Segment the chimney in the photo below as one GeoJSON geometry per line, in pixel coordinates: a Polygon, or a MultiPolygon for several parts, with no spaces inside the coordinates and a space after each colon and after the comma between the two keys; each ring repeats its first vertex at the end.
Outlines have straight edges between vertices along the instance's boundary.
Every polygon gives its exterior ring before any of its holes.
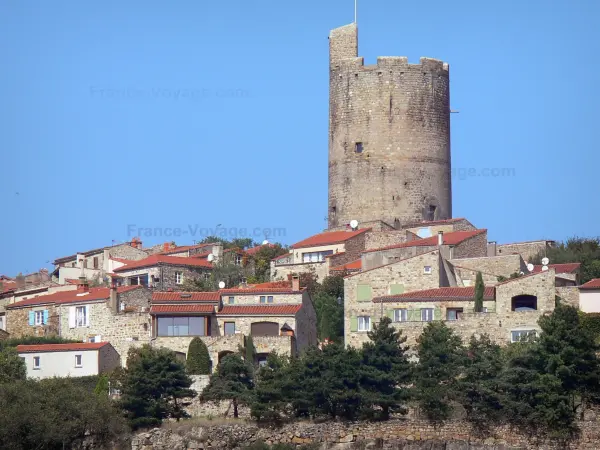
{"type": "Polygon", "coordinates": [[[438,246],[440,246],[444,244],[443,235],[443,231],[439,231],[438,234],[438,246]]]}
{"type": "Polygon", "coordinates": [[[293,275],[292,278],[292,290],[296,292],[300,291],[300,279],[298,275],[293,275]]]}
{"type": "Polygon", "coordinates": [[[118,307],[117,288],[116,279],[112,278],[112,284],[110,289],[109,306],[109,307],[113,314],[117,314],[118,312],[118,307]]]}
{"type": "Polygon", "coordinates": [[[88,292],[89,292],[89,285],[87,279],[83,276],[79,278],[77,286],[77,290],[79,293],[88,292]]]}
{"type": "Polygon", "coordinates": [[[21,274],[17,275],[15,279],[16,283],[16,288],[19,289],[25,287],[25,277],[20,273],[21,274]]]}
{"type": "Polygon", "coordinates": [[[487,245],[487,255],[488,257],[492,257],[497,256],[497,245],[496,241],[489,241],[487,245]]]}

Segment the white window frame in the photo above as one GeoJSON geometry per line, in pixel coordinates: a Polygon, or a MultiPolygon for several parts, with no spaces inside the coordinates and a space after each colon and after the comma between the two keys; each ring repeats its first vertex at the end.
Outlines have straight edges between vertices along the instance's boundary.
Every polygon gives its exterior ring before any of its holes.
{"type": "Polygon", "coordinates": [[[431,274],[432,272],[432,267],[430,266],[424,266],[423,273],[426,274],[431,274]]]}
{"type": "Polygon", "coordinates": [[[393,317],[393,321],[398,323],[399,322],[407,322],[408,320],[408,310],[405,308],[397,308],[399,309],[394,309],[393,317]]]}
{"type": "Polygon", "coordinates": [[[80,368],[83,366],[82,362],[83,362],[81,354],[76,354],[75,357],[75,366],[76,368],[80,368]],[[78,361],[79,359],[79,363],[78,361]]]}
{"type": "Polygon", "coordinates": [[[421,321],[426,322],[430,322],[434,320],[434,308],[421,308],[421,321]]]}
{"type": "Polygon", "coordinates": [[[230,305],[234,304],[235,301],[235,297],[233,296],[229,296],[228,299],[228,304],[230,305]]]}
{"type": "Polygon", "coordinates": [[[234,263],[237,267],[238,266],[242,265],[243,257],[241,255],[237,254],[235,254],[235,259],[234,263]]]}
{"type": "Polygon", "coordinates": [[[516,330],[511,330],[510,333],[510,337],[511,343],[520,342],[523,333],[530,334],[534,334],[533,338],[537,337],[538,331],[539,330],[533,329],[518,329],[516,330]],[[518,339],[516,340],[515,341],[513,333],[519,333],[518,339]]]}
{"type": "Polygon", "coordinates": [[[42,310],[40,311],[34,311],[34,325],[36,326],[43,325],[44,323],[44,311],[42,310]]]}
{"type": "Polygon", "coordinates": [[[5,330],[6,328],[6,326],[5,322],[6,316],[3,314],[1,314],[0,317],[0,330],[5,330]]]}
{"type": "Polygon", "coordinates": [[[33,369],[36,370],[37,370],[41,369],[41,357],[39,356],[34,356],[33,359],[33,369]],[[37,365],[36,363],[37,361],[37,365]]]}
{"type": "Polygon", "coordinates": [[[371,331],[371,320],[370,316],[358,316],[357,321],[357,330],[360,332],[366,332],[371,331]]]}
{"type": "Polygon", "coordinates": [[[89,317],[87,316],[88,310],[87,306],[76,306],[75,309],[75,326],[78,327],[84,327],[88,326],[89,322],[89,317]]]}
{"type": "Polygon", "coordinates": [[[176,284],[179,285],[183,284],[183,272],[177,271],[175,273],[176,280],[176,284]]]}

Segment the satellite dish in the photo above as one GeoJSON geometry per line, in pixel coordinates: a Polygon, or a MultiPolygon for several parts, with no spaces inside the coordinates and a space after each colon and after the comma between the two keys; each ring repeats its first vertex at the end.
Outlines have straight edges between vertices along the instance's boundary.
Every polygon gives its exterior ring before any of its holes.
{"type": "Polygon", "coordinates": [[[269,241],[268,240],[264,240],[262,243],[262,245],[268,245],[269,243],[269,241]]]}
{"type": "Polygon", "coordinates": [[[534,268],[534,265],[530,263],[528,265],[527,263],[527,268],[529,272],[533,272],[534,268]]]}
{"type": "Polygon", "coordinates": [[[225,282],[221,281],[220,283],[219,281],[219,288],[221,289],[225,288],[225,282]]]}
{"type": "Polygon", "coordinates": [[[428,228],[422,228],[417,231],[417,236],[421,238],[425,238],[432,237],[432,234],[430,229],[428,228]]]}
{"type": "Polygon", "coordinates": [[[544,265],[541,270],[544,271],[548,271],[548,266],[544,265]]]}
{"type": "Polygon", "coordinates": [[[520,271],[520,275],[524,275],[524,272],[522,271],[520,271]]]}
{"type": "Polygon", "coordinates": [[[356,229],[358,226],[358,221],[356,220],[351,220],[350,225],[352,229],[356,229]]]}
{"type": "Polygon", "coordinates": [[[210,253],[207,258],[209,262],[212,262],[215,258],[214,254],[210,253]]]}
{"type": "Polygon", "coordinates": [[[543,265],[546,266],[548,265],[549,261],[550,260],[546,257],[544,257],[541,262],[542,262],[543,265]]]}

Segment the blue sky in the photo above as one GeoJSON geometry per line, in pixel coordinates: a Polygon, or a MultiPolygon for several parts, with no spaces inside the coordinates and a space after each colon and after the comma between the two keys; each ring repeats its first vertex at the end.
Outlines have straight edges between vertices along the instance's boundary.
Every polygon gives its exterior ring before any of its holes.
{"type": "MultiPolygon", "coordinates": [[[[141,233],[145,245],[174,239],[178,244],[189,244],[220,224],[230,237],[238,233],[271,230],[281,236],[273,239],[290,244],[325,228],[327,207],[328,30],[353,21],[353,0],[255,1],[232,0],[160,2],[156,1],[50,2],[7,0],[0,3],[0,52],[3,62],[0,74],[0,163],[3,169],[0,178],[0,274],[36,271],[58,257],[130,239],[141,228],[178,228],[189,233],[175,238],[141,233]]],[[[453,216],[469,218],[477,227],[488,228],[488,239],[503,242],[544,238],[557,239],[598,235],[598,124],[600,45],[600,1],[535,0],[402,2],[389,0],[361,0],[358,11],[359,53],[372,65],[378,56],[407,56],[412,63],[422,56],[442,59],[450,63],[452,108],[461,112],[452,115],[452,162],[454,169],[510,169],[508,176],[453,177],[453,216]]]]}

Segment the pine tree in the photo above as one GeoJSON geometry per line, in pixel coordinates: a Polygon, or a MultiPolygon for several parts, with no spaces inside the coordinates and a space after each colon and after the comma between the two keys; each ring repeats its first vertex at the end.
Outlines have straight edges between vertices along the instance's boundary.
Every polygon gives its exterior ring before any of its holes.
{"type": "Polygon", "coordinates": [[[475,285],[474,306],[474,312],[483,312],[483,306],[485,286],[483,280],[481,272],[477,272],[475,285]]]}
{"type": "Polygon", "coordinates": [[[177,400],[195,397],[196,392],[190,389],[192,381],[186,373],[184,365],[177,360],[174,352],[161,348],[154,348],[147,345],[130,350],[125,371],[121,383],[121,405],[130,421],[133,428],[159,425],[163,419],[171,417],[178,420],[188,415],[177,400]]]}
{"type": "Polygon", "coordinates": [[[457,397],[457,379],[461,369],[462,355],[461,339],[442,322],[430,322],[417,340],[417,346],[419,362],[416,366],[415,379],[415,384],[419,407],[429,421],[439,424],[449,419],[453,411],[452,403],[457,397]]]}
{"type": "Polygon", "coordinates": [[[186,363],[186,367],[189,374],[194,375],[209,375],[211,371],[211,362],[207,346],[200,337],[194,337],[189,345],[186,363]]]}
{"type": "Polygon", "coordinates": [[[272,353],[267,357],[267,363],[259,369],[257,373],[253,397],[251,407],[251,416],[258,421],[263,421],[276,423],[280,423],[289,412],[290,395],[289,358],[272,353]]]}
{"type": "Polygon", "coordinates": [[[252,392],[254,385],[252,374],[253,370],[250,364],[243,360],[239,354],[229,354],[223,358],[210,378],[209,384],[205,387],[201,395],[202,400],[207,401],[215,401],[218,405],[219,401],[228,400],[232,402],[234,409],[234,418],[238,418],[240,405],[249,405],[252,399],[252,392]]]}
{"type": "Polygon", "coordinates": [[[391,324],[391,318],[385,317],[368,334],[370,341],[363,345],[361,353],[362,358],[361,373],[361,385],[365,399],[365,408],[369,408],[368,415],[373,415],[376,407],[380,408],[382,419],[388,419],[391,413],[398,413],[405,414],[407,411],[404,404],[410,395],[406,386],[411,382],[411,366],[408,360],[407,353],[409,347],[404,345],[407,339],[400,331],[396,331],[391,324]]]}

